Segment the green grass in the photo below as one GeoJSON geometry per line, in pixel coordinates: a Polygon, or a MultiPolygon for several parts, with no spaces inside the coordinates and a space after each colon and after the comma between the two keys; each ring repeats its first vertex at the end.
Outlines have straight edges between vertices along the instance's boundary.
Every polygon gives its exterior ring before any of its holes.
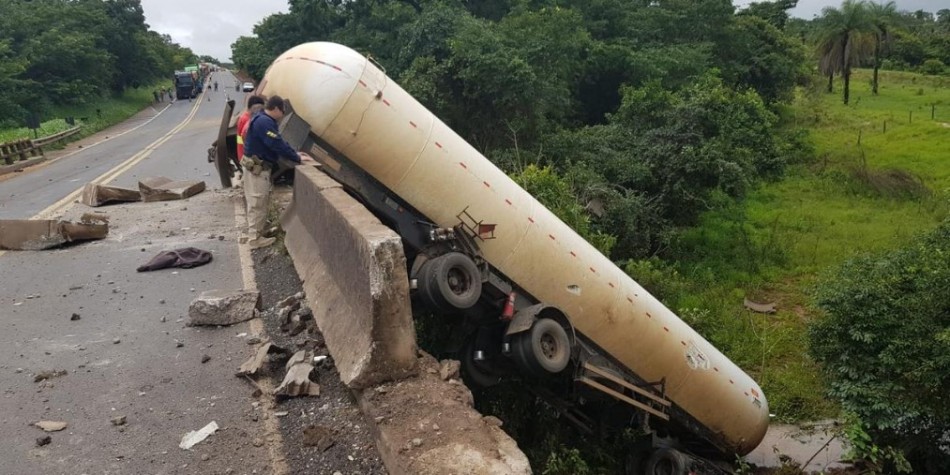
{"type": "Polygon", "coordinates": [[[931,229],[948,215],[950,184],[950,78],[882,71],[879,96],[870,94],[870,71],[858,70],[852,78],[851,105],[843,106],[839,80],[832,95],[821,91],[802,92],[786,115],[790,125],[808,128],[816,156],[809,162],[792,166],[782,181],[761,186],[738,205],[726,204],[704,214],[699,227],[687,231],[677,249],[677,270],[690,289],[677,293],[670,303],[694,326],[763,385],[772,410],[781,421],[799,421],[836,415],[837,406],[825,396],[825,385],[815,364],[807,356],[808,322],[821,316],[811,305],[810,293],[823,273],[859,253],[894,248],[913,235],[931,229]],[[753,314],[742,307],[743,298],[778,303],[777,315],[753,314]],[[931,106],[935,106],[935,119],[931,120],[931,106]]]}
{"type": "MultiPolygon", "coordinates": [[[[70,137],[67,141],[77,140],[121,122],[131,117],[153,102],[152,91],[163,87],[168,88],[172,86],[171,81],[163,81],[153,86],[134,89],[127,89],[122,95],[105,98],[96,103],[80,106],[66,107],[57,107],[48,115],[54,118],[41,123],[41,127],[38,131],[38,137],[44,137],[72,127],[66,123],[64,118],[70,116],[75,117],[77,125],[82,125],[81,131],[77,134],[70,137]]],[[[20,128],[0,130],[0,143],[24,138],[35,138],[32,129],[20,128]]]]}

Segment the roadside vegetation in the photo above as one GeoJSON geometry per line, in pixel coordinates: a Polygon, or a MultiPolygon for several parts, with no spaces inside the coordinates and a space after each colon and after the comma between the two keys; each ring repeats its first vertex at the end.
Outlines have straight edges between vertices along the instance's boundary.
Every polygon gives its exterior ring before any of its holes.
{"type": "MultiPolygon", "coordinates": [[[[948,450],[932,434],[948,435],[946,411],[914,420],[932,407],[891,404],[886,419],[860,408],[923,385],[921,377],[906,378],[907,366],[924,365],[929,375],[950,372],[943,350],[948,323],[946,302],[926,292],[940,287],[934,284],[905,287],[900,295],[936,306],[937,312],[918,319],[908,306],[872,301],[876,309],[861,313],[842,303],[868,292],[849,269],[897,260],[906,268],[931,268],[913,263],[927,254],[900,250],[931,232],[948,216],[950,123],[950,10],[902,12],[893,4],[847,0],[810,21],[787,17],[796,0],[756,3],[737,11],[730,1],[497,1],[493,2],[300,0],[291,3],[289,12],[269,16],[232,45],[235,64],[258,80],[276,55],[303,41],[335,41],[372,55],[406,89],[763,384],[776,420],[791,422],[833,417],[848,421],[846,435],[873,472],[913,467],[917,473],[942,473],[930,460],[948,450]],[[935,337],[918,341],[922,351],[894,352],[901,364],[882,364],[866,379],[850,377],[863,371],[835,358],[861,346],[888,349],[894,338],[918,339],[923,331],[895,331],[904,321],[926,326],[935,337]],[[840,330],[885,310],[899,313],[886,325],[856,335],[840,330]],[[744,301],[776,303],[776,314],[752,313],[744,301]],[[924,423],[928,437],[917,437],[896,421],[924,423]],[[889,378],[903,383],[897,386],[874,385],[889,378]]],[[[541,474],[617,473],[631,433],[599,434],[607,439],[578,433],[551,407],[518,384],[505,384],[477,395],[479,409],[500,416],[541,474]]],[[[444,332],[444,323],[420,318],[420,342],[431,352],[450,351],[429,333],[444,332]]],[[[946,389],[946,380],[925,384],[928,396],[946,389]]]]}
{"type": "Polygon", "coordinates": [[[64,118],[70,116],[82,121],[86,135],[130,117],[154,100],[152,92],[171,85],[170,79],[174,70],[194,61],[196,57],[190,49],[181,47],[169,38],[149,29],[139,0],[96,0],[79,2],[62,0],[11,0],[0,2],[0,100],[0,142],[7,138],[32,137],[32,132],[20,130],[31,116],[41,121],[43,134],[54,133],[65,126],[64,118]]]}

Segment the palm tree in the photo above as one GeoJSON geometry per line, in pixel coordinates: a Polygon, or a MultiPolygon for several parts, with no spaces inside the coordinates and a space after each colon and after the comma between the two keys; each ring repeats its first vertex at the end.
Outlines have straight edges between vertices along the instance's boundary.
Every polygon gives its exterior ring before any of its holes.
{"type": "Polygon", "coordinates": [[[890,34],[891,28],[899,18],[896,5],[894,1],[889,1],[885,3],[876,3],[872,2],[867,4],[867,11],[870,21],[874,28],[873,32],[874,40],[872,92],[876,96],[878,93],[878,72],[881,65],[881,58],[883,50],[890,39],[890,34]]]}
{"type": "Polygon", "coordinates": [[[837,73],[841,75],[844,81],[843,101],[847,105],[849,101],[849,91],[851,68],[870,55],[873,48],[872,26],[867,11],[866,2],[859,0],[844,0],[840,9],[829,7],[823,8],[818,27],[818,38],[819,68],[822,73],[829,75],[829,90],[831,86],[833,74],[837,73]]]}

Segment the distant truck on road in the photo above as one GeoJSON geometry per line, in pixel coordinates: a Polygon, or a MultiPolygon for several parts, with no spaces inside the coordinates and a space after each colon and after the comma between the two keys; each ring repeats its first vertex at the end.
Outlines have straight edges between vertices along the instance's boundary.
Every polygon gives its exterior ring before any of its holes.
{"type": "Polygon", "coordinates": [[[459,355],[469,384],[491,385],[511,376],[530,382],[525,386],[548,398],[572,421],[591,430],[598,421],[642,434],[641,443],[630,449],[629,473],[681,475],[716,471],[758,446],[769,424],[768,405],[759,384],[402,89],[367,57],[334,43],[306,43],[278,56],[258,86],[259,93],[287,98],[293,108],[281,126],[285,139],[311,153],[321,166],[402,237],[415,301],[469,329],[459,355]]]}
{"type": "Polygon", "coordinates": [[[175,91],[176,98],[180,100],[193,98],[197,96],[197,89],[195,75],[193,72],[185,71],[176,71],[174,75],[175,91]]]}

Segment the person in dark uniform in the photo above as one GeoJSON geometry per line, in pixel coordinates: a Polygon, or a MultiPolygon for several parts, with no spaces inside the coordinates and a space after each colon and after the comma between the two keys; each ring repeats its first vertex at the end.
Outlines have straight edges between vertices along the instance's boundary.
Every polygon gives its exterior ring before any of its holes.
{"type": "Polygon", "coordinates": [[[279,134],[278,124],[284,115],[284,100],[279,96],[272,96],[267,100],[264,110],[253,117],[248,125],[244,142],[244,155],[240,161],[245,171],[243,177],[247,211],[249,245],[254,249],[269,246],[274,242],[274,238],[265,238],[260,235],[265,222],[271,188],[271,173],[278,168],[278,160],[283,158],[299,164],[303,161],[313,161],[310,157],[293,149],[279,134]]]}

